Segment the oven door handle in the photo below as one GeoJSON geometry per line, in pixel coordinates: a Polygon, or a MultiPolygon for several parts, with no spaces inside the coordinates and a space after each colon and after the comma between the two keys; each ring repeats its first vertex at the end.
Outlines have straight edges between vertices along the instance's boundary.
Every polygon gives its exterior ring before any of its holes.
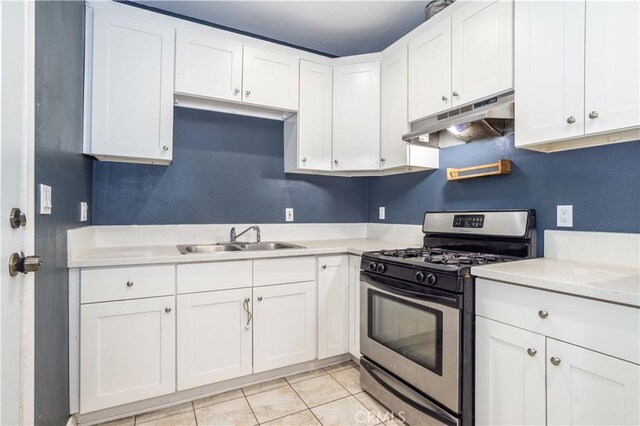
{"type": "Polygon", "coordinates": [[[431,290],[427,292],[417,292],[393,286],[387,283],[387,279],[380,277],[372,277],[363,271],[362,275],[365,279],[360,278],[365,282],[393,294],[406,297],[416,298],[422,300],[435,302],[456,308],[460,308],[460,300],[458,296],[447,295],[431,290]]]}
{"type": "Polygon", "coordinates": [[[401,393],[391,385],[381,378],[374,370],[374,366],[370,363],[363,359],[361,359],[361,365],[370,375],[377,382],[394,396],[415,409],[428,414],[430,416],[448,426],[456,426],[458,423],[442,410],[444,412],[438,412],[431,408],[425,406],[401,393]]]}

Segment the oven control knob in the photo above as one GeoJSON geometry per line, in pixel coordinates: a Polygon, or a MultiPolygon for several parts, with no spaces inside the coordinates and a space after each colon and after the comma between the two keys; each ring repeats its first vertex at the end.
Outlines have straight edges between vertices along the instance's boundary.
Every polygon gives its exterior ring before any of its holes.
{"type": "Polygon", "coordinates": [[[376,263],[372,262],[369,264],[369,268],[371,271],[375,271],[377,266],[376,263]]]}
{"type": "Polygon", "coordinates": [[[380,273],[384,273],[386,270],[386,266],[383,264],[378,264],[376,268],[377,272],[380,273]]]}
{"type": "Polygon", "coordinates": [[[430,285],[435,285],[437,280],[435,275],[433,274],[428,274],[427,279],[427,283],[430,285]]]}
{"type": "Polygon", "coordinates": [[[426,277],[424,273],[420,271],[418,271],[417,273],[416,271],[415,277],[418,282],[424,282],[426,277]]]}

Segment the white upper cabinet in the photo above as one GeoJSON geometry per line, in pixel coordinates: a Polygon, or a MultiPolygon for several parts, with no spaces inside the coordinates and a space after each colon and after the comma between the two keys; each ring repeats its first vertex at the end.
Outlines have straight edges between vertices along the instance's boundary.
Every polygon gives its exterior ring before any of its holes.
{"type": "Polygon", "coordinates": [[[409,67],[408,71],[409,87],[409,106],[408,115],[409,121],[414,121],[434,114],[441,111],[451,108],[451,80],[452,76],[451,65],[451,19],[447,18],[430,26],[426,27],[425,31],[409,43],[409,67]]]}
{"type": "Polygon", "coordinates": [[[407,114],[407,46],[403,46],[384,58],[381,63],[381,154],[380,165],[382,169],[386,169],[406,165],[407,157],[407,142],[401,139],[403,134],[408,133],[409,129],[407,114]]]}
{"type": "Polygon", "coordinates": [[[174,42],[174,29],[167,26],[99,9],[89,9],[87,15],[86,94],[85,146],[84,152],[102,159],[114,159],[122,161],[168,164],[172,158],[173,122],[174,42]]]}
{"type": "Polygon", "coordinates": [[[178,93],[210,98],[215,98],[240,102],[242,98],[241,92],[242,88],[242,54],[243,48],[241,44],[206,35],[185,31],[178,29],[176,43],[176,60],[175,91],[178,93]]]}
{"type": "Polygon", "coordinates": [[[515,122],[515,135],[516,145],[523,145],[539,141],[569,138],[584,134],[584,39],[585,11],[584,2],[574,1],[516,1],[515,10],[516,31],[515,36],[515,105],[517,118],[515,122]]]}
{"type": "Polygon", "coordinates": [[[333,171],[340,171],[377,170],[379,166],[380,152],[380,62],[367,62],[358,64],[334,66],[333,103],[333,171]]]}
{"type": "Polygon", "coordinates": [[[242,100],[247,103],[293,111],[297,111],[298,107],[299,73],[299,57],[278,52],[246,46],[244,46],[243,57],[243,83],[242,100]]]}
{"type": "Polygon", "coordinates": [[[338,256],[326,256],[318,257],[318,360],[342,354],[349,352],[349,258],[346,254],[338,256]]]}
{"type": "Polygon", "coordinates": [[[298,168],[314,170],[331,170],[332,154],[332,93],[333,69],[329,66],[312,62],[300,60],[300,95],[299,108],[297,120],[298,168]]]}
{"type": "Polygon", "coordinates": [[[452,15],[452,98],[453,106],[464,105],[485,97],[504,92],[513,88],[513,2],[509,0],[496,0],[492,1],[472,1],[452,15]]]}
{"type": "Polygon", "coordinates": [[[640,1],[603,1],[587,0],[586,5],[585,97],[585,133],[590,134],[640,126],[640,38],[640,1]]]}

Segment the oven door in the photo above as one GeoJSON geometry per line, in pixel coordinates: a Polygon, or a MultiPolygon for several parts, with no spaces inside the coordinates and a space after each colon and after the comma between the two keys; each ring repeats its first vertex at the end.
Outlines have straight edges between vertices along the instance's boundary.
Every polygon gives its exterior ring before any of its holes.
{"type": "Polygon", "coordinates": [[[360,288],[360,301],[361,351],[363,355],[454,412],[459,414],[460,348],[461,295],[443,294],[423,287],[362,273],[360,288]]]}

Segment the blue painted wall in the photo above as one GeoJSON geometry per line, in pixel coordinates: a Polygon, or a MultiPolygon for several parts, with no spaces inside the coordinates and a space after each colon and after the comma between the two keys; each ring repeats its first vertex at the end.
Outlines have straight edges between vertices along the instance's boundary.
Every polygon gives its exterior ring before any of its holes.
{"type": "MultiPolygon", "coordinates": [[[[65,425],[69,417],[68,368],[68,308],[67,229],[88,224],[79,222],[79,202],[91,200],[92,160],[82,155],[83,77],[84,53],[84,2],[70,1],[38,1],[35,5],[35,172],[36,184],[43,183],[52,186],[52,214],[35,216],[35,252],[45,260],[43,270],[35,275],[35,423],[39,425],[65,425]]],[[[39,211],[39,199],[36,195],[36,211],[39,211]]]]}
{"type": "Polygon", "coordinates": [[[543,229],[556,229],[556,206],[560,204],[573,205],[573,230],[621,232],[640,232],[640,143],[636,142],[547,154],[514,148],[512,134],[502,138],[456,146],[440,150],[440,170],[370,179],[368,191],[368,222],[378,222],[378,206],[386,206],[386,223],[422,224],[423,211],[433,210],[511,208],[535,208],[538,214],[538,251],[541,256],[543,229]],[[462,167],[494,162],[499,158],[512,159],[512,175],[480,178],[466,181],[446,181],[446,167],[462,167]]]}
{"type": "Polygon", "coordinates": [[[170,167],[101,162],[95,162],[93,172],[93,223],[97,225],[135,224],[226,223],[273,223],[284,222],[284,209],[292,206],[295,210],[295,221],[304,223],[365,222],[367,217],[367,178],[349,179],[334,177],[295,175],[285,175],[283,155],[283,122],[175,107],[174,131],[174,161],[170,167]]]}

